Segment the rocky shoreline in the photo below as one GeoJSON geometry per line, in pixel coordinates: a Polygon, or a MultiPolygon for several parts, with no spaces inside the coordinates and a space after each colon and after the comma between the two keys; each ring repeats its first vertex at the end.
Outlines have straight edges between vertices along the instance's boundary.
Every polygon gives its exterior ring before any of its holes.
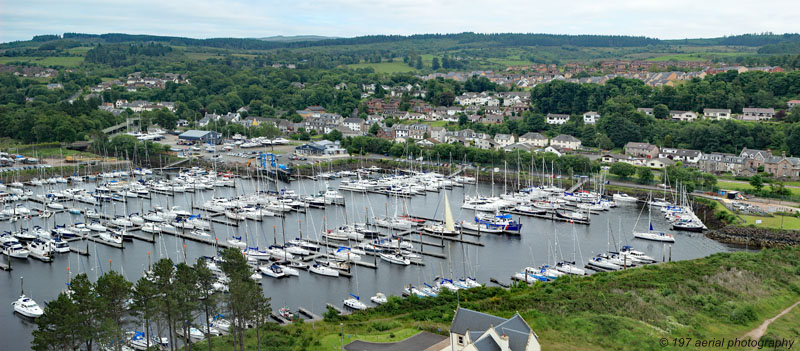
{"type": "Polygon", "coordinates": [[[768,248],[800,245],[800,231],[777,230],[749,227],[743,227],[730,225],[719,229],[706,232],[706,237],[724,243],[753,248],[768,248]]]}

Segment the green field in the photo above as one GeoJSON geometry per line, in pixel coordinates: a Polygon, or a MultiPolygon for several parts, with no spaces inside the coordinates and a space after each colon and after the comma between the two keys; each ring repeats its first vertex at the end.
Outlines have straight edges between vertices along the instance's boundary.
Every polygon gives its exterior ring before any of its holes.
{"type": "Polygon", "coordinates": [[[19,57],[0,57],[0,64],[7,64],[15,62],[35,63],[41,66],[57,66],[72,67],[77,66],[83,62],[84,58],[75,56],[61,57],[27,57],[21,56],[19,57]]]}
{"type": "Polygon", "coordinates": [[[364,63],[352,64],[346,65],[347,68],[356,69],[361,68],[365,68],[370,67],[374,69],[376,73],[385,73],[389,74],[394,73],[417,72],[417,70],[402,61],[402,59],[396,59],[392,62],[370,63],[364,63]]]}
{"type": "MultiPolygon", "coordinates": [[[[721,189],[742,191],[747,190],[751,190],[755,189],[748,183],[742,183],[720,180],[717,182],[717,186],[721,189]]],[[[788,187],[786,188],[791,192],[792,196],[800,196],[800,188],[788,187]]],[[[765,183],[763,189],[769,190],[769,185],[765,183]]],[[[785,185],[789,185],[787,182],[785,185]]]]}
{"type": "Polygon", "coordinates": [[[800,218],[788,216],[780,216],[778,215],[771,217],[744,215],[739,215],[746,220],[745,225],[754,225],[758,227],[777,229],[800,230],[800,218]],[[755,220],[762,220],[761,224],[756,224],[755,220]]]}
{"type": "Polygon", "coordinates": [[[383,343],[400,341],[419,333],[420,331],[416,329],[406,328],[402,328],[402,329],[387,331],[375,334],[350,334],[345,330],[343,339],[338,333],[334,334],[329,334],[321,338],[321,342],[322,346],[318,350],[341,350],[342,343],[345,345],[355,340],[360,340],[368,342],[374,342],[383,343]]]}
{"type": "MultiPolygon", "coordinates": [[[[789,340],[795,340],[795,342],[791,349],[796,349],[800,344],[797,343],[800,342],[800,306],[795,306],[790,312],[779,318],[770,324],[764,336],[776,340],[784,339],[789,340]]],[[[779,350],[783,350],[787,348],[782,348],[779,350]]]]}

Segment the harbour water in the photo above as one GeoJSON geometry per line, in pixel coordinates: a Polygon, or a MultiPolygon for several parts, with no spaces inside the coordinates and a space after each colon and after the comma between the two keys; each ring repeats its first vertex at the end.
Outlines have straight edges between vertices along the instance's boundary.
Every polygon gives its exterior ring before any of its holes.
{"type": "MultiPolygon", "coordinates": [[[[522,216],[523,229],[520,236],[486,234],[463,237],[467,240],[482,242],[483,247],[444,240],[444,248],[425,245],[423,251],[444,254],[448,259],[424,256],[424,265],[398,266],[377,259],[377,269],[353,265],[352,278],[332,278],[301,272],[300,276],[281,279],[262,278],[264,295],[271,297],[274,311],[285,305],[294,310],[303,307],[319,315],[324,314],[326,302],[339,306],[349,293],[361,296],[361,300],[370,305],[369,298],[379,292],[389,295],[400,295],[405,284],[420,286],[438,276],[460,278],[468,275],[489,286],[490,276],[508,284],[511,275],[524,267],[552,263],[560,259],[575,260],[580,267],[597,254],[626,243],[660,261],[669,250],[661,243],[637,239],[630,234],[641,213],[638,230],[647,230],[647,210],[641,211],[643,204],[620,203],[618,207],[591,217],[591,225],[572,224],[522,216]]],[[[110,269],[121,271],[128,280],[136,281],[147,267],[149,252],[153,262],[165,256],[177,261],[193,263],[198,257],[215,254],[215,248],[209,245],[164,234],[153,243],[136,239],[124,243],[124,249],[83,241],[70,242],[71,246],[84,250],[88,247],[89,257],[76,254],[57,254],[53,263],[44,263],[32,258],[26,260],[12,259],[13,271],[0,273],[0,303],[5,306],[0,314],[2,350],[28,350],[36,324],[15,314],[9,304],[20,295],[20,277],[24,276],[25,293],[43,306],[65,288],[69,274],[87,273],[92,280],[110,269]]],[[[475,185],[468,185],[403,199],[383,195],[342,192],[347,206],[328,206],[325,210],[311,208],[305,213],[290,212],[283,220],[279,217],[264,217],[263,221],[245,221],[236,228],[213,222],[214,232],[222,243],[234,234],[247,235],[251,246],[265,247],[277,239],[277,243],[297,237],[301,227],[304,238],[322,240],[323,215],[332,229],[348,221],[363,222],[366,217],[400,214],[406,209],[409,214],[442,220],[444,211],[443,192],[447,192],[456,222],[473,219],[474,211],[460,209],[465,194],[475,194],[475,185]]],[[[700,233],[675,232],[676,241],[671,248],[671,259],[676,260],[699,258],[718,252],[740,250],[706,238],[700,233]]],[[[179,206],[194,213],[205,213],[190,207],[199,205],[214,196],[214,192],[207,190],[170,196],[151,193],[151,199],[130,199],[127,205],[128,213],[148,211],[155,206],[179,206]]],[[[0,231],[15,231],[19,226],[27,227],[86,222],[83,216],[62,212],[50,218],[33,218],[29,221],[0,222],[0,231]]],[[[236,179],[236,188],[216,188],[216,197],[255,192],[257,187],[254,180],[236,179]]],[[[324,189],[324,183],[301,179],[285,186],[301,194],[312,194],[324,189]]],[[[126,206],[119,202],[110,202],[96,207],[101,212],[123,214],[126,206]]],[[[668,231],[668,222],[655,210],[652,217],[654,229],[668,231]]],[[[35,194],[69,186],[64,183],[33,188],[35,194]]],[[[480,184],[478,191],[486,196],[491,192],[490,185],[480,184]]],[[[41,203],[25,202],[27,208],[42,208],[41,203]]],[[[426,242],[441,243],[440,239],[425,237],[426,242]]],[[[76,185],[93,190],[94,183],[76,185]]],[[[494,194],[502,192],[502,184],[496,184],[494,194]]],[[[362,259],[373,263],[372,255],[362,259]]],[[[77,203],[76,207],[85,208],[85,204],[77,203]]],[[[329,183],[336,188],[338,180],[329,183]]],[[[143,237],[151,234],[137,232],[143,237]]]]}

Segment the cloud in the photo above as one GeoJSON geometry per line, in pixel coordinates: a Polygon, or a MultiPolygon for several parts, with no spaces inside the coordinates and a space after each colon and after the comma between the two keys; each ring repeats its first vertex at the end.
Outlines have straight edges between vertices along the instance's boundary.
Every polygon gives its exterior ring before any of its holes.
{"type": "Polygon", "coordinates": [[[800,7],[791,0],[736,1],[709,0],[705,1],[687,0],[660,1],[646,0],[582,0],[546,1],[407,0],[403,1],[357,0],[278,1],[274,0],[148,0],[132,1],[110,0],[101,1],[91,0],[62,1],[44,0],[3,0],[0,4],[0,41],[26,40],[37,34],[59,34],[65,32],[106,33],[113,32],[180,36],[200,38],[221,37],[252,37],[311,34],[347,37],[374,34],[399,34],[472,32],[532,32],[541,33],[642,35],[667,39],[705,37],[769,31],[779,33],[797,31],[795,14],[800,7]]]}

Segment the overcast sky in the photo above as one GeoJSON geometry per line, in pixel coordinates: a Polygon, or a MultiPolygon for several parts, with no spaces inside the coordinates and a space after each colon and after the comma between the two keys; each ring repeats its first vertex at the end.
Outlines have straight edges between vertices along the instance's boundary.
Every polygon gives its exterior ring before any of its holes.
{"type": "Polygon", "coordinates": [[[65,32],[151,34],[200,38],[223,37],[261,37],[279,35],[318,35],[348,37],[372,34],[453,33],[468,31],[485,33],[512,32],[642,35],[665,39],[711,37],[735,34],[769,32],[782,33],[800,31],[800,0],[728,0],[565,0],[561,1],[523,0],[408,0],[394,1],[372,0],[225,0],[0,0],[0,42],[29,39],[35,34],[61,34],[65,32]]]}

